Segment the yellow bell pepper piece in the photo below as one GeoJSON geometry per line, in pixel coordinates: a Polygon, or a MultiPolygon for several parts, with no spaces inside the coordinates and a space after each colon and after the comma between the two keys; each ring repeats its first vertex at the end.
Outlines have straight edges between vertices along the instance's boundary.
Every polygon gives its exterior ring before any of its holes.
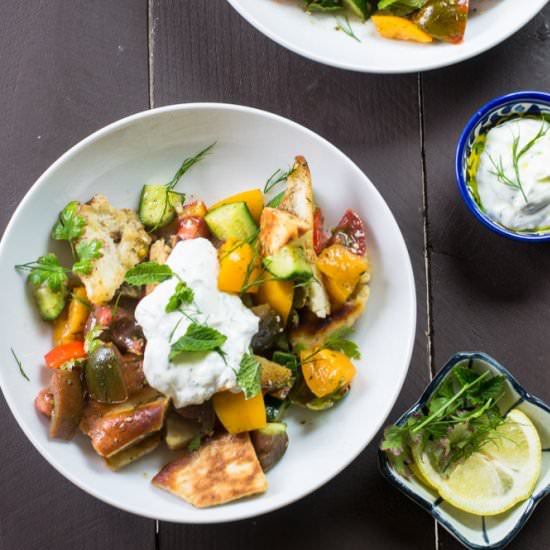
{"type": "Polygon", "coordinates": [[[433,38],[412,21],[404,17],[388,15],[373,15],[371,19],[378,33],[385,38],[403,40],[409,40],[424,43],[431,43],[433,38]]]}
{"type": "Polygon", "coordinates": [[[318,397],[323,397],[332,393],[339,388],[344,387],[349,384],[356,374],[356,370],[353,364],[345,354],[328,349],[323,349],[317,352],[310,350],[305,350],[300,353],[300,358],[302,362],[302,372],[306,383],[310,390],[318,397]]]}
{"type": "Polygon", "coordinates": [[[264,207],[264,195],[260,189],[254,189],[252,190],[239,193],[222,200],[210,207],[210,211],[220,206],[240,202],[245,202],[252,216],[257,223],[259,223],[261,213],[264,207]]]}
{"type": "MultiPolygon", "coordinates": [[[[220,268],[218,278],[218,289],[225,292],[236,293],[240,293],[244,285],[248,285],[258,279],[261,274],[261,262],[259,256],[251,245],[234,238],[230,238],[221,246],[218,253],[219,257],[220,268]]],[[[247,288],[245,292],[254,293],[258,292],[258,285],[254,285],[247,288]]]]}
{"type": "Polygon", "coordinates": [[[349,297],[353,292],[362,274],[368,270],[368,263],[365,258],[353,253],[345,246],[338,244],[334,244],[324,249],[319,256],[317,260],[317,267],[325,277],[324,278],[325,286],[333,303],[338,306],[342,305],[349,297]]]}
{"type": "Polygon", "coordinates": [[[228,432],[234,434],[263,428],[267,424],[266,414],[263,396],[261,392],[251,399],[246,400],[243,393],[233,393],[229,391],[225,391],[213,395],[212,400],[215,412],[220,421],[228,432]]]}
{"type": "Polygon", "coordinates": [[[283,281],[270,279],[261,284],[258,290],[257,297],[257,303],[262,304],[269,304],[277,313],[282,319],[285,325],[292,307],[294,295],[294,284],[290,281],[283,281]]]}
{"type": "Polygon", "coordinates": [[[77,287],[73,289],[73,297],[68,306],[60,316],[56,320],[54,324],[53,339],[55,345],[63,344],[77,340],[82,340],[84,327],[90,312],[89,306],[87,306],[88,300],[84,287],[77,287]]]}

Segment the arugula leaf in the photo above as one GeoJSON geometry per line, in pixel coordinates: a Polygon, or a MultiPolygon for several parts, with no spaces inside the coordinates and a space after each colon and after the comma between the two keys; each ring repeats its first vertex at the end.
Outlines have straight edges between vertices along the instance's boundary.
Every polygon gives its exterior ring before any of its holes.
{"type": "Polygon", "coordinates": [[[34,262],[14,266],[17,270],[26,271],[30,271],[28,279],[32,286],[39,287],[45,284],[53,291],[61,291],[67,284],[68,280],[67,271],[64,267],[60,265],[59,261],[54,253],[50,253],[40,257],[34,262]]]}
{"type": "Polygon", "coordinates": [[[73,266],[73,273],[80,275],[86,275],[90,274],[93,268],[92,261],[102,256],[101,249],[103,245],[101,241],[97,239],[94,239],[89,241],[81,241],[76,246],[76,252],[78,260],[73,266]]]}
{"type": "Polygon", "coordinates": [[[194,293],[192,289],[183,281],[178,283],[175,289],[174,293],[169,299],[169,301],[164,310],[168,313],[177,311],[183,304],[189,304],[193,302],[194,297],[194,293]]]}
{"type": "Polygon", "coordinates": [[[171,345],[171,350],[169,356],[170,362],[184,352],[201,352],[218,351],[228,338],[216,330],[206,325],[202,325],[196,322],[192,322],[188,327],[184,335],[171,345]]]}
{"type": "Polygon", "coordinates": [[[193,452],[199,449],[201,445],[202,441],[202,437],[201,434],[196,434],[187,445],[187,449],[189,452],[193,452]]]}
{"type": "Polygon", "coordinates": [[[159,264],[155,262],[149,261],[137,265],[126,272],[124,281],[128,284],[134,286],[140,286],[155,283],[160,283],[169,279],[173,276],[173,272],[169,266],[165,264],[159,264]]]}
{"type": "Polygon", "coordinates": [[[20,374],[28,381],[30,381],[30,379],[24,370],[22,364],[20,360],[17,356],[13,348],[9,348],[18,366],[20,374]]]}
{"type": "Polygon", "coordinates": [[[57,240],[64,240],[71,241],[81,236],[83,232],[85,224],[85,220],[82,216],[78,215],[79,201],[70,201],[61,212],[58,219],[53,228],[51,234],[52,239],[57,240]]]}
{"type": "Polygon", "coordinates": [[[238,386],[243,390],[246,401],[247,400],[257,395],[261,390],[261,363],[250,353],[245,353],[240,362],[240,367],[236,379],[238,386]]]}

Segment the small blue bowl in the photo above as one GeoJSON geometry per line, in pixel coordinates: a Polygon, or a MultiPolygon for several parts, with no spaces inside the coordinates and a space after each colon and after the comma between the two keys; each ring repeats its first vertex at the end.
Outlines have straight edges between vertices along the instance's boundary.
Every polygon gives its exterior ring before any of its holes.
{"type": "Polygon", "coordinates": [[[536,427],[540,437],[542,446],[542,460],[540,477],[531,497],[502,514],[489,517],[481,517],[461,511],[442,500],[436,492],[426,487],[415,479],[407,479],[394,470],[384,452],[379,451],[379,467],[383,476],[393,485],[422,507],[448,531],[466,547],[472,550],[500,550],[510,543],[526,523],[537,505],[550,491],[550,407],[542,401],[525,390],[512,374],[491,357],[483,353],[462,352],[453,356],[437,374],[417,402],[397,420],[396,424],[403,425],[411,415],[423,410],[427,403],[453,368],[457,365],[469,366],[480,373],[489,370],[496,375],[504,375],[506,379],[505,393],[499,404],[503,413],[507,413],[511,409],[518,408],[528,416],[536,427]]]}
{"type": "Polygon", "coordinates": [[[455,165],[457,182],[461,195],[469,209],[480,222],[496,233],[515,240],[531,242],[550,240],[550,231],[540,232],[515,232],[493,221],[480,207],[476,201],[471,189],[467,183],[467,163],[471,153],[472,147],[480,134],[486,133],[493,127],[503,120],[511,117],[528,115],[535,116],[546,115],[550,117],[550,93],[531,91],[522,91],[501,96],[487,103],[476,112],[468,122],[460,138],[457,149],[455,165]]]}

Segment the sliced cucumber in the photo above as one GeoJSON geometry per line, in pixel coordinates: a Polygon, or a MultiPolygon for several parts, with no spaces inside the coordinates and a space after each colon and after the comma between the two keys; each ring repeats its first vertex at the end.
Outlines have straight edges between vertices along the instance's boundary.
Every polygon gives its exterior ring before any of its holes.
{"type": "Polygon", "coordinates": [[[264,265],[270,273],[279,278],[284,279],[303,280],[312,277],[312,269],[311,265],[306,258],[302,247],[291,244],[284,247],[274,254],[263,259],[264,265]]]}
{"type": "Polygon", "coordinates": [[[37,304],[40,315],[43,319],[48,321],[56,319],[62,312],[66,304],[67,292],[66,287],[64,287],[60,290],[52,290],[47,284],[37,287],[32,287],[33,295],[37,304]]]}
{"type": "Polygon", "coordinates": [[[287,191],[282,191],[274,197],[268,202],[267,207],[274,208],[278,208],[286,192],[287,191]]]}
{"type": "Polygon", "coordinates": [[[370,14],[371,8],[370,4],[368,0],[343,0],[344,5],[349,8],[352,12],[362,20],[365,21],[370,14]]]}
{"type": "Polygon", "coordinates": [[[204,218],[210,230],[215,237],[224,241],[231,237],[244,241],[249,239],[257,232],[258,228],[245,202],[237,202],[220,206],[208,212],[204,218]]]}
{"type": "Polygon", "coordinates": [[[141,196],[139,206],[139,217],[146,228],[161,228],[172,222],[176,215],[176,206],[181,205],[184,199],[184,195],[170,190],[166,185],[154,184],[144,185],[141,196]]]}

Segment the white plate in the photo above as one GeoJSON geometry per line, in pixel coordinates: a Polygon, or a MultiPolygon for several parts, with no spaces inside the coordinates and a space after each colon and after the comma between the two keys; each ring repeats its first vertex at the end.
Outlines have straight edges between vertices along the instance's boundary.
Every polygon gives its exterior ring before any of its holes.
{"type": "Polygon", "coordinates": [[[58,471],[87,492],[119,508],[145,516],[175,522],[204,523],[228,521],[257,515],[279,508],[309,493],[335,476],[361,452],[382,425],[398,395],[408,369],[415,331],[415,292],[410,260],[400,230],[380,194],[357,166],[327,141],[301,126],[273,114],[238,106],[214,104],[192,104],[171,106],[137,114],[98,131],[68,151],[43,174],[17,208],[0,245],[0,302],[3,306],[0,321],[3,344],[0,349],[0,383],[8,403],[19,424],[36,448],[58,471]],[[268,474],[270,488],[265,495],[201,511],[170,494],[151,486],[150,479],[168,459],[166,453],[155,453],[117,473],[111,473],[93,451],[87,438],[79,434],[71,443],[47,439],[47,420],[35,411],[32,399],[49,378],[41,358],[51,347],[51,326],[38,320],[21,275],[12,266],[35,259],[53,247],[48,234],[58,213],[69,200],[89,200],[94,193],[103,192],[117,207],[136,207],[142,184],[169,181],[181,161],[216,140],[214,152],[186,175],[177,189],[197,194],[209,204],[238,191],[261,185],[276,168],[288,166],[295,154],[304,154],[311,167],[317,200],[323,206],[328,222],[334,225],[347,207],[354,207],[366,221],[373,276],[371,297],[367,312],[357,325],[355,336],[364,357],[357,363],[358,375],[349,396],[331,411],[314,414],[299,410],[289,419],[290,445],[285,458],[268,474]],[[12,345],[32,381],[28,383],[20,374],[9,349],[12,345]]]}
{"type": "Polygon", "coordinates": [[[239,13],[261,32],[283,46],[301,55],[324,64],[356,71],[374,73],[403,73],[429,70],[457,63],[477,55],[499,44],[523,26],[547,4],[548,0],[472,0],[470,5],[478,11],[469,18],[464,44],[454,45],[441,43],[425,44],[384,39],[378,35],[371,21],[363,24],[357,20],[350,23],[361,44],[342,32],[334,30],[337,22],[333,15],[319,14],[308,15],[303,10],[303,0],[227,0],[239,13]]]}

